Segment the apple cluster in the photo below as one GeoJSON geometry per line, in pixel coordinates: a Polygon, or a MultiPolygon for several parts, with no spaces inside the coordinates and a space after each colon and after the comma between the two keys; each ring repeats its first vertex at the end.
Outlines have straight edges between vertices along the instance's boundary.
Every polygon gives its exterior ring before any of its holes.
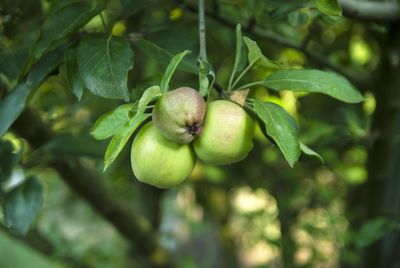
{"type": "Polygon", "coordinates": [[[253,146],[252,142],[254,126],[252,118],[236,103],[226,100],[216,100],[206,104],[199,92],[189,87],[182,87],[165,93],[155,104],[152,115],[152,121],[142,127],[133,141],[131,152],[131,163],[133,171],[138,180],[162,189],[174,186],[186,179],[193,169],[197,158],[207,164],[220,165],[226,165],[243,160],[251,150],[253,146]]]}

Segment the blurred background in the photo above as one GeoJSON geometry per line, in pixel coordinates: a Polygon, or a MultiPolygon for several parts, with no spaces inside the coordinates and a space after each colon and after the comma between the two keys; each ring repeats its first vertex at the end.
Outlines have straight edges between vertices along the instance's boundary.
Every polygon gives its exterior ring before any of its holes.
{"type": "MultiPolygon", "coordinates": [[[[264,87],[255,87],[251,93],[252,98],[271,101],[283,106],[299,123],[301,141],[320,154],[324,160],[303,155],[293,168],[288,165],[279,149],[265,138],[257,125],[254,141],[255,147],[244,161],[230,166],[211,166],[198,162],[188,179],[179,186],[164,191],[141,183],[135,179],[130,166],[130,141],[116,160],[105,173],[103,159],[109,140],[99,141],[90,136],[90,130],[100,116],[116,108],[123,101],[100,98],[86,90],[79,102],[70,90],[65,75],[65,64],[60,60],[58,67],[40,83],[22,113],[0,140],[0,223],[0,267],[188,267],[400,267],[399,251],[400,173],[399,119],[400,101],[400,5],[398,1],[339,1],[343,10],[343,17],[336,8],[326,9],[324,2],[332,4],[337,1],[239,0],[206,0],[207,53],[209,61],[214,68],[217,82],[225,88],[228,82],[235,55],[235,25],[241,22],[243,33],[257,42],[265,56],[282,64],[284,68],[308,68],[334,71],[346,77],[365,97],[365,101],[358,104],[347,104],[323,95],[269,91],[264,87]],[[6,209],[12,211],[17,227],[10,229],[4,218],[6,209]]],[[[198,55],[198,1],[160,0],[109,0],[101,13],[108,32],[129,39],[134,53],[134,68],[129,72],[128,81],[132,101],[137,100],[148,86],[159,82],[167,62],[136,43],[143,38],[173,54],[189,49],[193,53],[186,57],[194,64],[198,55]]],[[[34,33],[51,14],[74,1],[60,0],[2,0],[0,4],[0,98],[4,99],[16,85],[34,39],[34,33]]],[[[171,81],[171,88],[182,86],[198,87],[198,76],[178,70],[171,81]]],[[[96,15],[76,33],[104,32],[101,15],[96,15]]],[[[245,77],[245,81],[261,80],[271,73],[267,70],[253,70],[245,77]]]]}

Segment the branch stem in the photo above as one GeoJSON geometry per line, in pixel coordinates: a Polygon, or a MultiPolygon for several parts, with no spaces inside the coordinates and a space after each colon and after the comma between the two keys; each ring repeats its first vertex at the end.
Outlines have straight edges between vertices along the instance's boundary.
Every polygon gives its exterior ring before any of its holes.
{"type": "Polygon", "coordinates": [[[204,61],[207,62],[208,62],[207,58],[206,45],[206,34],[205,19],[204,4],[204,0],[199,0],[199,7],[198,11],[199,19],[199,35],[200,45],[199,58],[204,61]]]}

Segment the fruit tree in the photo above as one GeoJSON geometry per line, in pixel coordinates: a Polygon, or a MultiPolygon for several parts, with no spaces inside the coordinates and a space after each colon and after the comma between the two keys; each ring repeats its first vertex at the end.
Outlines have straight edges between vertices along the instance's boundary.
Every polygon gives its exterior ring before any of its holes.
{"type": "Polygon", "coordinates": [[[16,0],[0,0],[0,267],[334,267],[398,267],[400,260],[400,181],[400,144],[400,2],[395,0],[16,0]]]}

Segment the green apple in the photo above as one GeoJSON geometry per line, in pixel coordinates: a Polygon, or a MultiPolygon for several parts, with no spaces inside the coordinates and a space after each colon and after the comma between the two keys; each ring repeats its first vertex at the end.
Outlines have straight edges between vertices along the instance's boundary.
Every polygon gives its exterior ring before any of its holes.
{"type": "Polygon", "coordinates": [[[189,144],[179,144],[164,137],[154,126],[151,121],[142,127],[134,139],[131,150],[131,164],[133,172],[139,181],[161,188],[168,188],[176,185],[183,181],[191,172],[195,164],[196,158],[194,152],[189,144]]]}
{"type": "Polygon", "coordinates": [[[198,138],[194,140],[193,144],[194,150],[199,159],[208,164],[223,165],[234,163],[242,160],[246,157],[253,147],[252,139],[254,132],[254,123],[252,119],[245,111],[242,107],[230,101],[222,100],[218,100],[208,104],[206,114],[204,121],[202,134],[198,138]]]}
{"type": "Polygon", "coordinates": [[[206,105],[204,99],[195,89],[187,87],[183,87],[170,91],[165,94],[156,102],[152,115],[152,120],[155,126],[163,135],[169,139],[179,143],[186,144],[190,143],[196,137],[201,133],[204,118],[206,110],[206,105]]]}

